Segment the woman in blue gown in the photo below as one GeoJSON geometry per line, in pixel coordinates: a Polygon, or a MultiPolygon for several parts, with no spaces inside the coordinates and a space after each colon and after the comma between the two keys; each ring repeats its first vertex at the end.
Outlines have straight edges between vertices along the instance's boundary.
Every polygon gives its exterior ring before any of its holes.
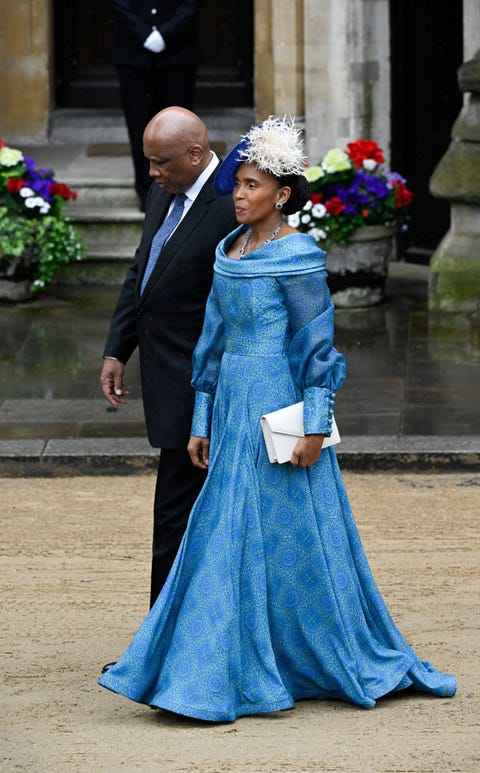
{"type": "Polygon", "coordinates": [[[209,469],[206,482],[193,508],[182,544],[163,590],[126,652],[100,679],[100,684],[135,701],[209,721],[230,721],[241,715],[291,708],[299,698],[342,699],[366,708],[374,707],[377,697],[409,687],[447,697],[455,694],[456,680],[421,660],[396,627],[376,585],[359,538],[333,448],[320,449],[325,436],[330,435],[334,395],[345,379],[344,357],[333,347],[333,309],[326,283],[325,255],[311,236],[298,233],[280,218],[301,208],[309,195],[303,179],[301,139],[292,123],[271,118],[248,133],[223,162],[216,181],[219,192],[233,191],[239,227],[219,244],[202,334],[194,354],[193,383],[196,399],[189,450],[195,465],[209,469]],[[270,464],[260,426],[260,416],[303,399],[305,436],[299,441],[289,464],[270,464]]]}

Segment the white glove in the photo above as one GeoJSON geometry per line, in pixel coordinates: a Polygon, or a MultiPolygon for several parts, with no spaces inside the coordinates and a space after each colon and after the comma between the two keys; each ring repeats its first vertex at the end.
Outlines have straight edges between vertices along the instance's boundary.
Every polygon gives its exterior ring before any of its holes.
{"type": "Polygon", "coordinates": [[[145,41],[143,45],[144,47],[154,53],[159,53],[163,51],[166,47],[163,37],[159,31],[155,29],[150,34],[145,41]]]}

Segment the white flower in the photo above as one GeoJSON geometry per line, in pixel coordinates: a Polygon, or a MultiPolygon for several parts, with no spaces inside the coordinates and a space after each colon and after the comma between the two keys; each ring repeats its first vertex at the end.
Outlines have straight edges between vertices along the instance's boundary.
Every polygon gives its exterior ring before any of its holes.
{"type": "Polygon", "coordinates": [[[315,166],[308,167],[303,173],[308,182],[310,183],[314,182],[324,176],[325,173],[321,166],[317,165],[313,165],[315,166]]]}
{"type": "Polygon", "coordinates": [[[318,203],[313,206],[312,210],[312,214],[315,218],[319,218],[320,219],[324,217],[327,211],[325,206],[321,203],[318,203]]]}
{"type": "Polygon", "coordinates": [[[34,191],[30,188],[29,188],[25,186],[20,189],[20,194],[23,198],[27,198],[33,196],[34,196],[34,191]]]}
{"type": "Polygon", "coordinates": [[[23,155],[21,151],[5,146],[0,149],[0,164],[7,167],[14,166],[23,160],[23,155]]]}
{"type": "Polygon", "coordinates": [[[301,219],[301,223],[306,224],[310,223],[312,218],[311,218],[310,214],[306,213],[307,214],[303,214],[300,219],[301,219]]]}
{"type": "Polygon", "coordinates": [[[294,213],[294,214],[288,216],[287,221],[290,226],[294,228],[297,228],[300,223],[300,217],[298,213],[294,213]]]}
{"type": "Polygon", "coordinates": [[[312,204],[311,200],[308,200],[305,205],[304,204],[303,210],[308,210],[312,209],[312,204]]]}
{"type": "Polygon", "coordinates": [[[47,214],[49,211],[51,207],[51,205],[47,202],[45,200],[40,208],[40,213],[43,214],[47,214]]]}
{"type": "Polygon", "coordinates": [[[363,167],[366,171],[372,171],[376,168],[377,164],[376,160],[370,159],[364,159],[362,163],[363,167]]]}
{"type": "Polygon", "coordinates": [[[322,161],[322,166],[325,171],[330,174],[350,169],[352,167],[352,163],[347,154],[338,148],[334,148],[327,152],[322,161]]]}
{"type": "Polygon", "coordinates": [[[43,199],[42,197],[38,196],[31,196],[26,198],[24,204],[29,208],[38,207],[42,213],[48,212],[50,208],[50,204],[43,199]],[[47,209],[43,208],[47,207],[47,209]]]}
{"type": "Polygon", "coordinates": [[[39,288],[43,288],[45,286],[45,282],[42,280],[36,279],[33,283],[34,286],[39,288]]]}
{"type": "Polygon", "coordinates": [[[314,241],[320,241],[325,239],[327,235],[325,231],[316,227],[309,230],[308,233],[310,235],[316,240],[314,241]]]}

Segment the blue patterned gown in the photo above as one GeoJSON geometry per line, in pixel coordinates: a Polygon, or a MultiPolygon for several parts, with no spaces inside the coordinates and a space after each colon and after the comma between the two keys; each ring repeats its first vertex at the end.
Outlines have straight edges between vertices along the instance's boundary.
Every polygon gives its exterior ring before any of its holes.
{"type": "Polygon", "coordinates": [[[226,721],[242,715],[286,709],[302,698],[339,698],[369,709],[381,695],[410,686],[446,697],[455,694],[456,680],[421,661],[395,626],[373,578],[354,523],[333,447],[322,450],[319,461],[308,469],[269,463],[260,426],[260,415],[304,399],[306,432],[330,433],[333,399],[345,376],[344,357],[333,348],[333,310],[326,284],[325,255],[308,235],[293,234],[263,246],[239,260],[229,259],[225,251],[244,225],[218,245],[213,286],[208,302],[203,331],[194,354],[195,409],[192,434],[212,438],[208,478],[193,508],[178,555],[159,598],[118,663],[100,678],[100,684],[133,700],[204,720],[226,721]]]}

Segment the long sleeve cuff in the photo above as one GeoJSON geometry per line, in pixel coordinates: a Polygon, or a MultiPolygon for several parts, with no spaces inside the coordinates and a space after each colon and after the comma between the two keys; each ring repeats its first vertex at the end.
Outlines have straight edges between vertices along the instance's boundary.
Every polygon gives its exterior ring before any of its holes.
{"type": "Polygon", "coordinates": [[[191,435],[198,437],[209,438],[210,436],[210,431],[213,407],[214,395],[209,393],[196,391],[195,396],[194,412],[192,422],[191,435]]]}
{"type": "Polygon", "coordinates": [[[323,434],[330,437],[332,430],[333,408],[335,392],[327,388],[314,387],[310,387],[304,390],[304,430],[305,434],[323,434]]]}

